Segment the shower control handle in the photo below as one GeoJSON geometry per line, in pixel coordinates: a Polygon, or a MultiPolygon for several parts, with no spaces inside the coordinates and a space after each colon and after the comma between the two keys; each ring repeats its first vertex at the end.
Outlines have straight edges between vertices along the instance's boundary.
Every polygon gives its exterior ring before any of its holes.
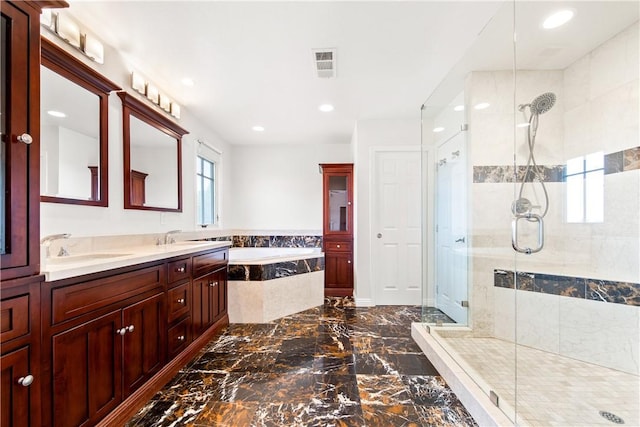
{"type": "Polygon", "coordinates": [[[466,237],[462,237],[457,239],[454,241],[457,243],[464,243],[466,239],[464,238],[466,237]]]}
{"type": "Polygon", "coordinates": [[[529,254],[540,252],[543,248],[544,244],[544,227],[543,218],[539,215],[531,213],[516,215],[512,221],[512,246],[514,250],[520,253],[529,254]],[[521,219],[525,219],[530,222],[536,222],[538,225],[538,245],[534,248],[528,248],[530,247],[523,248],[519,246],[518,239],[518,223],[521,219]]]}

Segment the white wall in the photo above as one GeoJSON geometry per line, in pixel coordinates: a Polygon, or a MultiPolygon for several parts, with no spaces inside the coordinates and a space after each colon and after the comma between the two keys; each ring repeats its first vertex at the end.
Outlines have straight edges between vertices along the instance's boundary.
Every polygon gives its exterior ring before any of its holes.
{"type": "Polygon", "coordinates": [[[318,168],[319,163],[353,163],[353,158],[350,146],[346,144],[302,145],[268,145],[264,146],[248,145],[234,146],[234,162],[230,177],[230,199],[233,205],[224,225],[231,228],[261,230],[304,230],[322,233],[322,176],[318,168]]]}
{"type": "Polygon", "coordinates": [[[354,229],[355,257],[354,280],[356,303],[360,305],[368,305],[383,304],[386,302],[375,300],[371,275],[371,244],[373,233],[371,226],[370,216],[372,199],[370,193],[373,180],[371,168],[371,157],[373,148],[380,147],[420,146],[421,141],[420,116],[419,106],[416,106],[416,117],[411,119],[363,120],[357,122],[356,136],[352,142],[355,154],[354,182],[355,222],[354,229]]]}
{"type": "MultiPolygon", "coordinates": [[[[230,146],[205,124],[190,114],[189,105],[182,106],[182,118],[176,122],[190,132],[182,138],[182,177],[183,209],[181,213],[166,213],[135,210],[124,210],[123,176],[122,117],[122,105],[120,99],[114,94],[110,94],[109,102],[109,207],[96,207],[48,203],[41,203],[41,236],[57,233],[71,233],[74,237],[105,235],[156,233],[171,229],[194,230],[196,225],[195,202],[195,161],[197,138],[218,149],[223,153],[220,167],[221,218],[230,217],[224,212],[229,203],[226,198],[230,193],[227,185],[231,180],[229,175],[231,168],[227,167],[232,161],[232,151],[230,146]]],[[[47,32],[43,32],[43,36],[49,38],[57,45],[114,82],[133,95],[138,96],[130,87],[130,74],[132,70],[125,59],[116,51],[105,45],[105,63],[101,65],[95,64],[47,32]]],[[[154,108],[146,99],[142,101],[154,108]]],[[[158,109],[160,115],[166,113],[158,109]]]]}

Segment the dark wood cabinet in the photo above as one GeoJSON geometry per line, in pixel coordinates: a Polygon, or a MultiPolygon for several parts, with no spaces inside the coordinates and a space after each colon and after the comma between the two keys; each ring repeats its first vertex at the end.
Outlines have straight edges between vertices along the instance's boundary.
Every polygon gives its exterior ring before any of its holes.
{"type": "Polygon", "coordinates": [[[72,426],[93,425],[117,406],[122,400],[122,346],[123,338],[120,333],[122,322],[122,310],[116,310],[52,336],[52,388],[53,426],[72,426]]]}
{"type": "Polygon", "coordinates": [[[199,336],[222,316],[226,313],[226,297],[227,273],[226,268],[216,271],[199,278],[193,280],[193,298],[192,315],[193,333],[194,337],[199,336]]]}
{"type": "Polygon", "coordinates": [[[0,366],[1,370],[0,377],[1,388],[0,393],[0,425],[21,427],[26,426],[37,426],[41,425],[40,410],[40,384],[42,379],[40,365],[40,286],[42,275],[5,281],[2,285],[0,308],[0,366]]]}
{"type": "Polygon", "coordinates": [[[43,384],[43,426],[64,426],[121,425],[203,347],[218,327],[228,324],[226,313],[226,284],[228,251],[226,247],[197,253],[193,256],[183,256],[44,284],[43,332],[45,372],[43,384]],[[201,276],[195,279],[191,277],[192,263],[201,276]]]}
{"type": "Polygon", "coordinates": [[[353,164],[321,164],[323,179],[323,244],[325,256],[325,296],[353,296],[353,164]]]}

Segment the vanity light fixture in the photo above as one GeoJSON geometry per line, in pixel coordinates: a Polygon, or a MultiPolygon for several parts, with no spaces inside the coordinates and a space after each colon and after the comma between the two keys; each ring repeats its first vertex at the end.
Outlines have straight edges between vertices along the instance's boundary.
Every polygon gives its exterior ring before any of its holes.
{"type": "Polygon", "coordinates": [[[172,101],[167,95],[160,93],[157,87],[153,84],[149,82],[141,75],[134,71],[131,74],[131,87],[137,92],[144,96],[155,105],[159,107],[177,119],[180,119],[180,107],[177,103],[172,101]]]}
{"type": "Polygon", "coordinates": [[[486,102],[482,102],[477,104],[473,107],[477,110],[482,110],[487,108],[491,105],[490,104],[486,102]]]}
{"type": "Polygon", "coordinates": [[[575,13],[574,11],[569,9],[564,9],[566,10],[561,10],[554,13],[546,18],[543,22],[542,27],[545,29],[553,29],[559,27],[563,25],[572,19],[575,13]]]}
{"type": "Polygon", "coordinates": [[[92,35],[82,31],[77,23],[67,15],[63,15],[59,12],[52,11],[51,9],[43,9],[40,20],[41,26],[81,52],[91,60],[100,64],[104,64],[104,48],[101,42],[92,35]]]}
{"type": "Polygon", "coordinates": [[[435,133],[439,133],[445,130],[445,128],[443,127],[437,127],[433,129],[434,134],[435,133]]]}
{"type": "Polygon", "coordinates": [[[318,107],[318,109],[322,112],[330,112],[334,110],[334,106],[330,104],[323,104],[318,107]]]}

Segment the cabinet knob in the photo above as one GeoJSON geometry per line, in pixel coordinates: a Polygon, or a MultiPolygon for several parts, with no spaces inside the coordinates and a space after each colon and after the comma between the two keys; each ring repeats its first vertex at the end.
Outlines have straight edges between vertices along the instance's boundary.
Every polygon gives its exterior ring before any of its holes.
{"type": "Polygon", "coordinates": [[[134,331],[134,325],[130,325],[127,327],[125,327],[126,331],[130,332],[130,333],[134,331]]]}
{"type": "Polygon", "coordinates": [[[216,287],[218,284],[218,282],[209,282],[209,286],[212,287],[216,287]]]}
{"type": "Polygon", "coordinates": [[[347,263],[350,264],[351,264],[351,260],[348,260],[347,263]]]}
{"type": "Polygon", "coordinates": [[[179,341],[183,341],[185,340],[185,336],[183,335],[181,335],[177,337],[178,342],[179,341]]]}
{"type": "Polygon", "coordinates": [[[20,377],[17,381],[18,384],[23,386],[26,387],[30,386],[33,383],[34,379],[33,375],[30,375],[30,374],[23,377],[20,377]]]}
{"type": "Polygon", "coordinates": [[[176,269],[176,272],[180,273],[184,273],[186,270],[187,269],[183,266],[184,267],[180,267],[176,269]]]}
{"type": "Polygon", "coordinates": [[[33,141],[33,140],[32,136],[27,133],[20,134],[22,135],[17,136],[17,141],[21,142],[25,144],[30,145],[33,141]]]}
{"type": "Polygon", "coordinates": [[[185,303],[185,299],[183,298],[181,298],[176,301],[180,304],[184,304],[185,303]]]}
{"type": "Polygon", "coordinates": [[[123,336],[126,334],[127,330],[127,329],[125,326],[124,328],[116,330],[116,334],[121,334],[119,335],[123,336]]]}
{"type": "Polygon", "coordinates": [[[339,244],[335,246],[338,248],[341,248],[341,245],[339,244]]]}

